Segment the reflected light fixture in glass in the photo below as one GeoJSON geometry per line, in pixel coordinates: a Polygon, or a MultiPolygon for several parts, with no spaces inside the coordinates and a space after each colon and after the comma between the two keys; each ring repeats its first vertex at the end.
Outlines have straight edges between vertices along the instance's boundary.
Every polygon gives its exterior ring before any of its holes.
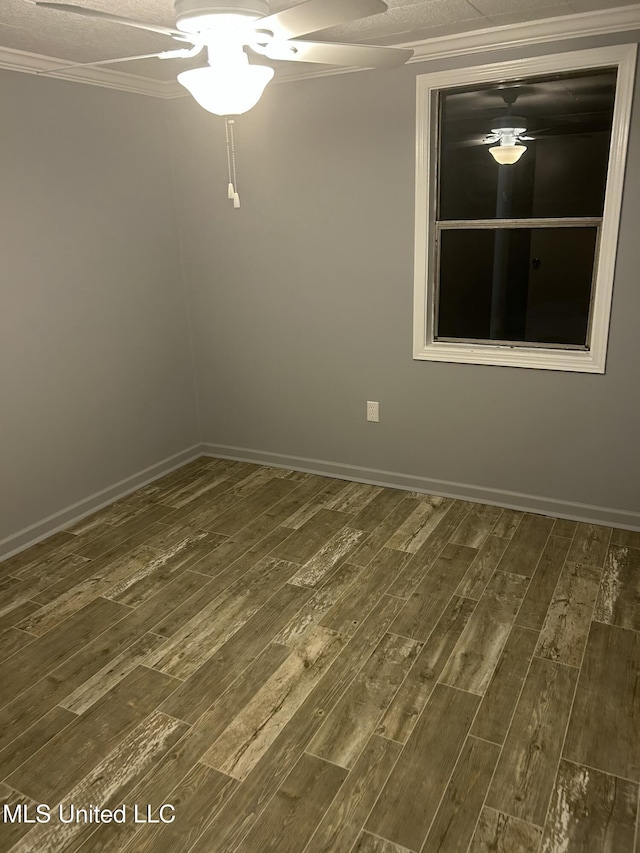
{"type": "Polygon", "coordinates": [[[527,149],[527,146],[520,144],[505,145],[501,144],[490,148],[489,151],[498,164],[505,165],[511,165],[516,163],[522,156],[527,149]]]}

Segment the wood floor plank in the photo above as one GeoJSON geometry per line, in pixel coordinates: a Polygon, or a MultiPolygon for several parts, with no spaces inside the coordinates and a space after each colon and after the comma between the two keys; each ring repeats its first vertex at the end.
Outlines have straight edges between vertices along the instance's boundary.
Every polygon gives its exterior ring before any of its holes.
{"type": "Polygon", "coordinates": [[[424,495],[419,501],[417,506],[411,514],[397,529],[386,544],[388,547],[412,553],[416,553],[438,524],[451,504],[451,500],[437,496],[424,495]]]}
{"type": "Polygon", "coordinates": [[[485,807],[481,813],[476,830],[469,849],[469,853],[538,853],[542,831],[539,828],[511,816],[503,814],[493,809],[485,807]]]}
{"type": "MultiPolygon", "coordinates": [[[[392,626],[393,632],[421,641],[426,640],[438,621],[457,587],[475,558],[477,551],[462,545],[450,544],[446,545],[439,556],[433,563],[408,599],[407,603],[392,626]]],[[[395,583],[390,589],[395,589],[395,583]]]]}
{"type": "Polygon", "coordinates": [[[59,705],[77,714],[83,713],[94,704],[103,696],[139,665],[145,662],[150,652],[154,651],[164,642],[164,638],[151,634],[144,634],[110,662],[61,701],[59,705]]]}
{"type": "Polygon", "coordinates": [[[471,734],[484,739],[501,745],[504,741],[538,640],[537,632],[514,625],[505,645],[492,678],[485,693],[471,730],[471,734]]]}
{"type": "MultiPolygon", "coordinates": [[[[238,558],[231,561],[226,567],[216,574],[190,597],[183,601],[163,618],[158,620],[153,629],[157,633],[170,638],[191,620],[199,614],[219,596],[226,592],[232,587],[236,589],[242,586],[241,579],[245,577],[252,578],[261,563],[272,549],[274,541],[281,541],[275,532],[253,548],[248,550],[238,558]]],[[[198,574],[201,574],[202,562],[208,562],[208,558],[204,558],[198,565],[198,574]]]]}
{"type": "MultiPolygon", "coordinates": [[[[73,561],[69,571],[65,571],[56,581],[54,577],[58,565],[57,563],[52,574],[52,583],[34,593],[33,600],[38,602],[41,606],[49,604],[70,590],[86,581],[95,574],[99,576],[113,562],[117,560],[126,560],[135,548],[129,547],[127,543],[98,558],[91,560],[70,555],[73,561]]],[[[156,530],[156,524],[152,528],[156,530]]],[[[69,565],[65,562],[63,566],[69,565]]]]}
{"type": "Polygon", "coordinates": [[[499,507],[480,504],[474,504],[451,538],[451,542],[475,548],[480,549],[495,526],[502,513],[502,509],[499,507]]]}
{"type": "Polygon", "coordinates": [[[272,551],[273,557],[303,565],[315,555],[349,520],[348,516],[335,510],[321,508],[316,514],[272,551]]]}
{"type": "Polygon", "coordinates": [[[440,680],[447,685],[482,695],[486,692],[498,664],[527,585],[527,580],[521,576],[497,571],[494,575],[463,631],[442,673],[440,680]]]}
{"type": "Polygon", "coordinates": [[[194,528],[212,532],[211,528],[216,518],[240,502],[242,498],[237,492],[237,486],[242,483],[243,477],[239,475],[230,477],[212,487],[207,493],[199,496],[177,508],[172,509],[168,515],[162,520],[171,525],[177,524],[188,525],[194,528]]]}
{"type": "Polygon", "coordinates": [[[244,625],[284,584],[295,571],[295,565],[265,557],[242,581],[231,586],[217,597],[164,643],[157,651],[150,654],[148,658],[149,665],[178,678],[187,679],[244,625]]]}
{"type": "Polygon", "coordinates": [[[516,619],[516,624],[538,631],[542,629],[546,615],[572,540],[551,535],[544,549],[516,619]]]}
{"type": "MultiPolygon", "coordinates": [[[[366,566],[387,543],[397,530],[420,504],[419,499],[405,496],[381,523],[369,533],[357,550],[351,557],[351,562],[359,566],[366,566]]],[[[358,529],[354,519],[350,524],[358,529]]]]}
{"type": "MultiPolygon", "coordinates": [[[[94,627],[96,636],[92,639],[90,633],[82,633],[77,648],[73,643],[73,630],[68,648],[63,645],[62,651],[53,663],[54,669],[47,675],[47,660],[44,654],[36,655],[45,666],[36,666],[34,677],[46,676],[19,695],[0,712],[0,748],[7,744],[10,732],[14,737],[25,731],[53,707],[64,700],[74,691],[90,679],[144,634],[162,606],[150,600],[146,605],[107,626],[103,620],[104,616],[117,615],[118,610],[113,614],[111,601],[106,612],[101,612],[101,607],[87,610],[86,624],[94,627]]],[[[58,642],[53,634],[36,641],[41,649],[47,640],[52,639],[56,647],[58,642]]],[[[64,625],[57,631],[61,643],[67,640],[64,625]]],[[[167,586],[166,593],[177,593],[175,582],[167,586]]],[[[165,607],[174,606],[169,595],[169,603],[165,602],[165,607]]],[[[164,599],[164,594],[159,594],[156,598],[164,599]]],[[[32,644],[27,648],[38,648],[32,644]]]]}
{"type": "MultiPolygon", "coordinates": [[[[85,804],[99,804],[101,808],[114,808],[124,803],[130,810],[132,804],[141,800],[129,800],[128,795],[134,786],[149,773],[153,766],[172,750],[186,731],[185,724],[154,711],[130,732],[113,751],[108,754],[67,793],[61,802],[67,817],[69,803],[81,807],[85,804]]],[[[25,837],[23,845],[11,853],[33,853],[40,850],[49,853],[66,853],[77,848],[95,853],[100,849],[94,834],[95,825],[79,822],[63,823],[54,820],[50,823],[38,825],[25,837]],[[86,845],[82,842],[88,837],[86,845]]],[[[129,811],[129,819],[125,825],[137,828],[129,811]]],[[[102,825],[100,830],[123,825],[111,823],[102,825]]]]}
{"type": "Polygon", "coordinates": [[[370,657],[341,698],[307,748],[308,752],[341,766],[351,768],[355,763],[414,661],[422,646],[414,640],[387,634],[382,639],[370,657]]]}
{"type": "Polygon", "coordinates": [[[236,787],[236,781],[202,765],[195,765],[171,793],[171,804],[175,810],[175,820],[169,824],[159,824],[139,831],[122,853],[186,853],[201,833],[215,817],[219,810],[236,787]]]}
{"type": "Polygon", "coordinates": [[[364,532],[347,527],[343,527],[305,563],[302,567],[291,579],[290,583],[316,588],[324,583],[334,570],[348,560],[350,555],[355,551],[364,536],[364,532]]]}
{"type": "MultiPolygon", "coordinates": [[[[145,606],[121,619],[109,627],[101,624],[98,617],[100,613],[94,609],[88,611],[89,623],[95,617],[96,627],[105,627],[104,631],[97,631],[95,638],[82,634],[78,651],[72,642],[66,656],[61,654],[62,661],[49,674],[37,681],[29,688],[20,694],[0,711],[0,748],[25,731],[57,704],[64,701],[72,692],[85,683],[131,645],[146,629],[145,606]]],[[[43,640],[35,641],[42,646],[43,640]]]]}
{"type": "Polygon", "coordinates": [[[66,532],[78,535],[97,529],[104,529],[104,525],[112,525],[116,526],[130,518],[150,508],[152,502],[149,496],[134,492],[88,515],[66,528],[66,532]]]}
{"type": "Polygon", "coordinates": [[[239,714],[202,759],[203,763],[235,778],[244,779],[262,757],[329,667],[344,645],[343,638],[323,628],[314,628],[300,645],[294,649],[278,670],[239,714]]]}
{"type": "Polygon", "coordinates": [[[536,654],[542,657],[577,667],[581,664],[600,583],[602,569],[578,563],[572,563],[567,561],[563,568],[541,632],[536,654]]]}
{"type": "Polygon", "coordinates": [[[498,566],[499,570],[532,577],[550,534],[554,524],[553,519],[538,515],[525,514],[521,520],[498,566]]]}
{"type": "Polygon", "coordinates": [[[50,632],[17,652],[0,665],[0,706],[4,705],[45,675],[69,656],[129,612],[126,607],[104,599],[95,599],[50,632]]]}
{"type": "Polygon", "coordinates": [[[234,681],[274,638],[283,625],[307,602],[311,591],[286,584],[282,592],[272,598],[249,619],[245,624],[186,680],[162,706],[164,711],[190,723],[195,722],[234,681]]]}
{"type": "Polygon", "coordinates": [[[371,737],[340,790],[340,797],[335,799],[326,811],[318,827],[305,849],[305,853],[333,853],[350,850],[378,795],[390,773],[401,749],[400,745],[375,735],[371,737]]]}
{"type": "Polygon", "coordinates": [[[599,853],[604,850],[613,853],[633,853],[634,847],[638,791],[638,786],[634,783],[562,760],[560,765],[542,841],[541,853],[556,853],[559,849],[566,853],[599,853]]]}
{"type": "MultiPolygon", "coordinates": [[[[0,810],[4,815],[4,808],[8,808],[12,817],[16,816],[19,808],[22,815],[22,809],[27,808],[30,813],[35,813],[36,804],[31,799],[20,793],[15,791],[4,783],[0,782],[0,810]]],[[[7,853],[15,848],[20,839],[29,832],[31,826],[18,820],[4,819],[2,823],[2,829],[0,833],[0,853],[7,853]]]]}
{"type": "Polygon", "coordinates": [[[454,596],[445,609],[440,619],[416,659],[414,664],[394,697],[385,714],[376,729],[377,734],[402,742],[406,742],[426,704],[459,637],[468,621],[475,606],[475,602],[454,596]]]}
{"type": "Polygon", "coordinates": [[[456,594],[468,598],[479,599],[490,581],[507,547],[509,540],[492,534],[487,537],[474,559],[457,589],[456,594]]]}
{"type": "Polygon", "coordinates": [[[48,589],[88,564],[89,559],[71,554],[58,556],[54,552],[49,560],[38,562],[30,567],[27,575],[16,580],[18,588],[12,591],[12,595],[3,595],[3,601],[0,610],[2,614],[14,608],[21,600],[25,601],[35,596],[40,596],[48,589]],[[21,593],[22,599],[18,598],[21,593]]]}
{"type": "Polygon", "coordinates": [[[18,605],[3,616],[0,616],[0,633],[5,631],[12,627],[20,624],[22,620],[39,610],[40,605],[33,601],[26,601],[18,605]]]}
{"type": "Polygon", "coordinates": [[[326,714],[334,705],[391,624],[402,602],[389,596],[383,596],[374,609],[362,623],[336,660],[243,783],[221,815],[203,835],[190,853],[209,853],[213,848],[218,853],[231,853],[250,829],[270,798],[274,789],[278,787],[300,756],[304,748],[322,723],[326,714]]]}
{"type": "Polygon", "coordinates": [[[492,534],[502,538],[511,539],[519,526],[524,516],[524,512],[510,509],[503,509],[502,513],[498,519],[492,531],[492,534]]]}
{"type": "Polygon", "coordinates": [[[229,536],[235,535],[258,515],[262,514],[272,505],[296,488],[296,483],[280,478],[272,478],[268,482],[254,490],[247,496],[243,498],[213,520],[208,528],[213,532],[219,533],[229,536]]]}
{"type": "Polygon", "coordinates": [[[342,490],[326,501],[325,508],[339,511],[345,513],[354,515],[360,513],[381,491],[380,487],[364,483],[352,482],[347,482],[342,490]]]}
{"type": "Polygon", "coordinates": [[[407,848],[401,847],[385,839],[375,836],[368,832],[363,831],[352,849],[351,853],[411,853],[407,848]]]}
{"type": "Polygon", "coordinates": [[[469,736],[463,747],[454,771],[426,839],[423,849],[437,851],[441,853],[455,853],[466,850],[474,832],[500,751],[498,746],[469,736]]]}
{"type": "MultiPolygon", "coordinates": [[[[237,681],[184,735],[157,763],[147,775],[139,778],[129,794],[129,802],[140,803],[159,803],[171,800],[171,793],[176,785],[191,769],[232,720],[236,713],[245,705],[288,655],[289,650],[275,645],[270,647],[246,669],[242,679],[237,681]]],[[[101,825],[81,848],[82,853],[121,853],[133,838],[132,847],[145,834],[146,828],[130,823],[101,825]]],[[[232,785],[212,801],[212,820],[217,819],[219,811],[233,792],[238,780],[233,780],[232,785]]]]}
{"type": "Polygon", "coordinates": [[[238,849],[244,853],[300,853],[346,778],[347,771],[313,756],[304,754],[276,792],[273,798],[238,849]]]}
{"type": "Polygon", "coordinates": [[[596,620],[621,627],[640,631],[640,548],[612,545],[608,552],[594,616],[596,620]]]}
{"type": "Polygon", "coordinates": [[[367,830],[413,850],[420,850],[440,802],[473,719],[479,700],[475,695],[441,685],[437,685],[377,801],[365,825],[367,830]]]}
{"type": "Polygon", "coordinates": [[[35,544],[4,560],[0,564],[3,576],[10,575],[20,576],[21,572],[30,566],[48,559],[52,553],[74,541],[73,535],[65,531],[58,531],[47,538],[35,544]]]}
{"type": "Polygon", "coordinates": [[[601,567],[603,567],[612,532],[612,528],[586,523],[578,523],[567,559],[572,562],[579,562],[601,567]]]}
{"type": "Polygon", "coordinates": [[[95,705],[52,739],[12,774],[7,779],[9,784],[40,802],[55,802],[98,764],[148,714],[175,688],[176,682],[168,676],[139,666],[95,705]]]}
{"type": "Polygon", "coordinates": [[[637,683],[640,672],[640,633],[596,622],[592,622],[563,754],[569,759],[624,778],[640,781],[640,715],[638,711],[637,683]]]}
{"type": "Polygon", "coordinates": [[[305,502],[300,504],[292,510],[288,516],[280,522],[282,526],[293,530],[297,530],[309,521],[320,509],[324,508],[327,501],[333,496],[339,493],[344,487],[344,481],[338,479],[322,477],[323,482],[322,487],[317,489],[305,502]]]}
{"type": "Polygon", "coordinates": [[[568,538],[573,538],[577,528],[577,522],[567,519],[555,518],[552,534],[556,536],[568,538]]]}
{"type": "Polygon", "coordinates": [[[236,537],[230,537],[208,553],[197,564],[197,571],[212,578],[224,577],[235,566],[245,564],[248,568],[270,553],[278,544],[291,535],[291,531],[275,526],[271,517],[266,513],[257,518],[236,537]],[[247,532],[250,526],[252,531],[247,532]]]}
{"type": "Polygon", "coordinates": [[[20,606],[30,601],[33,597],[37,595],[37,590],[33,593],[28,590],[25,585],[18,580],[19,579],[7,579],[11,586],[0,591],[0,616],[5,616],[16,610],[20,606]]]}
{"type": "Polygon", "coordinates": [[[376,530],[399,505],[404,498],[406,493],[400,490],[384,488],[355,515],[349,522],[349,526],[355,529],[370,533],[376,530]]]}
{"type": "Polygon", "coordinates": [[[318,623],[337,601],[351,589],[362,573],[362,568],[346,563],[340,567],[318,591],[314,593],[274,638],[276,642],[291,646],[295,646],[304,637],[311,626],[318,623]]]}
{"type": "Polygon", "coordinates": [[[357,589],[352,594],[351,589],[344,594],[320,621],[320,625],[345,635],[352,635],[358,627],[379,601],[381,596],[389,589],[394,580],[404,568],[411,556],[404,552],[394,551],[385,547],[379,551],[377,555],[365,568],[359,578],[357,589]]]}
{"type": "Polygon", "coordinates": [[[89,577],[58,596],[21,622],[19,627],[37,635],[41,636],[63,621],[99,596],[105,597],[115,584],[125,579],[154,570],[157,552],[145,546],[140,546],[128,554],[113,561],[108,560],[89,563],[89,577]]]}
{"type": "Polygon", "coordinates": [[[191,568],[197,573],[199,561],[221,543],[222,537],[201,531],[196,531],[169,551],[160,554],[135,573],[114,584],[103,594],[108,598],[135,608],[163,589],[166,583],[191,568]]]}
{"type": "Polygon", "coordinates": [[[612,530],[611,541],[611,545],[617,545],[636,548],[640,548],[640,531],[627,530],[619,528],[615,528],[612,530]]]}
{"type": "Polygon", "coordinates": [[[424,576],[425,572],[440,555],[460,523],[469,511],[471,504],[460,501],[453,501],[448,507],[436,526],[407,564],[405,569],[390,589],[390,593],[402,598],[408,598],[418,585],[424,576]]]}
{"type": "Polygon", "coordinates": [[[76,719],[76,715],[60,707],[54,707],[22,735],[14,740],[0,752],[0,778],[6,778],[44,745],[76,719]]]}
{"type": "Polygon", "coordinates": [[[204,468],[188,477],[177,482],[173,487],[165,488],[161,494],[155,494],[154,499],[166,506],[178,509],[190,505],[199,498],[209,496],[214,489],[221,484],[226,484],[231,472],[219,471],[204,468]]]}
{"type": "Polygon", "coordinates": [[[17,628],[10,628],[0,634],[0,661],[4,660],[34,641],[35,637],[17,628]]]}
{"type": "Polygon", "coordinates": [[[502,751],[486,803],[490,807],[539,826],[543,825],[553,787],[574,693],[577,671],[573,668],[538,658],[534,658],[517,705],[513,720],[502,751]]]}
{"type": "Polygon", "coordinates": [[[96,536],[90,536],[85,540],[82,535],[77,537],[73,545],[73,553],[92,559],[98,558],[112,552],[118,546],[123,546],[128,550],[135,547],[138,543],[137,537],[146,538],[152,525],[166,517],[170,511],[168,507],[153,504],[149,509],[129,520],[117,526],[105,525],[106,529],[96,536]]]}
{"type": "Polygon", "coordinates": [[[198,573],[187,570],[175,578],[165,583],[162,589],[139,605],[135,611],[140,621],[140,630],[144,631],[153,628],[155,632],[160,633],[158,626],[165,624],[173,614],[196,596],[209,584],[209,578],[198,573]]]}
{"type": "MultiPolygon", "coordinates": [[[[248,548],[257,546],[265,537],[273,534],[277,529],[281,527],[278,541],[274,541],[272,548],[279,544],[291,535],[291,529],[282,530],[288,527],[291,517],[318,501],[318,509],[331,493],[331,486],[334,481],[321,477],[310,477],[310,479],[299,484],[284,496],[269,507],[265,512],[258,516],[243,528],[236,537],[231,537],[234,549],[233,555],[234,559],[248,548]]],[[[221,548],[216,552],[221,558],[224,554],[227,563],[232,555],[231,543],[228,549],[221,548]]]]}
{"type": "Polygon", "coordinates": [[[257,489],[266,485],[275,477],[279,475],[280,471],[276,468],[260,466],[249,474],[249,476],[243,478],[238,484],[234,486],[234,492],[241,498],[246,497],[257,489]]]}

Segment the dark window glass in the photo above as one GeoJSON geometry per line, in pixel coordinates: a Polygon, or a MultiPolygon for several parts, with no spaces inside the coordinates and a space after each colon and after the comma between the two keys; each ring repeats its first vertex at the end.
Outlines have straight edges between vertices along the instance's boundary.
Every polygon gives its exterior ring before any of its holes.
{"type": "Polygon", "coordinates": [[[496,83],[462,91],[450,90],[441,92],[439,100],[440,122],[438,220],[510,218],[601,217],[603,210],[616,81],[616,71],[605,69],[581,74],[559,75],[550,78],[496,83]],[[521,141],[527,147],[520,160],[512,166],[499,166],[489,151],[491,143],[484,141],[494,127],[506,121],[510,115],[519,117],[517,123],[531,139],[521,141]]]}
{"type": "Polygon", "coordinates": [[[597,241],[597,227],[567,227],[470,229],[445,229],[441,231],[439,249],[440,273],[435,338],[493,340],[585,347],[587,342],[591,289],[597,241]]]}

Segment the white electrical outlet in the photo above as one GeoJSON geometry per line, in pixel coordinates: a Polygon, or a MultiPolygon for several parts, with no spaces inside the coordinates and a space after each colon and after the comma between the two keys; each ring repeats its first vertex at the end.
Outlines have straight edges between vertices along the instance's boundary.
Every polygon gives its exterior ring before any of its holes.
{"type": "Polygon", "coordinates": [[[379,422],[379,403],[375,401],[367,401],[367,420],[371,422],[379,422]]]}

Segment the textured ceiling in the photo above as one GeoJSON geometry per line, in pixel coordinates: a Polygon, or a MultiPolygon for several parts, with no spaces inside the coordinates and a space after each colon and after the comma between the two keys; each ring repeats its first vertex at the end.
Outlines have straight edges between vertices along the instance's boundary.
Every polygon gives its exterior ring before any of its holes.
{"type": "MultiPolygon", "coordinates": [[[[498,26],[635,4],[636,0],[504,0],[386,0],[389,7],[387,12],[317,33],[315,37],[329,41],[366,42],[373,44],[396,44],[498,26]]],[[[75,62],[81,62],[134,55],[169,49],[178,45],[169,38],[117,25],[33,6],[24,0],[0,0],[0,46],[75,62]]],[[[74,4],[166,26],[174,26],[173,0],[73,0],[74,4]]],[[[114,65],[114,69],[161,80],[171,79],[188,64],[181,60],[164,61],[154,59],[114,65]]],[[[273,12],[298,4],[285,0],[272,0],[270,7],[273,12]]]]}

